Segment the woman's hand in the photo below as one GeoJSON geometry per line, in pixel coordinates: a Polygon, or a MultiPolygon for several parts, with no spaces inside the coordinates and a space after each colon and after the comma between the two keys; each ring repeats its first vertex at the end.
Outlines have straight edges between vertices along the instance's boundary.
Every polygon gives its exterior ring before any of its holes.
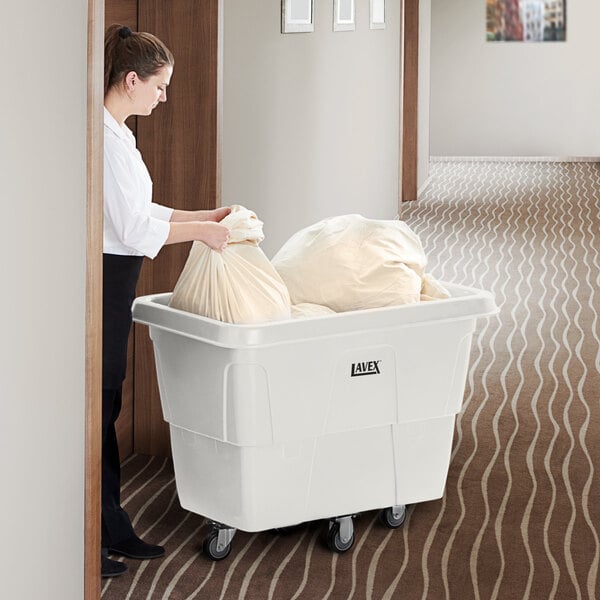
{"type": "Polygon", "coordinates": [[[212,221],[205,221],[198,224],[199,237],[195,239],[204,243],[212,249],[218,252],[222,252],[226,248],[230,235],[230,230],[225,226],[212,221]]]}
{"type": "Polygon", "coordinates": [[[219,222],[231,213],[232,208],[228,206],[226,207],[221,207],[210,211],[206,211],[207,221],[219,222]]]}

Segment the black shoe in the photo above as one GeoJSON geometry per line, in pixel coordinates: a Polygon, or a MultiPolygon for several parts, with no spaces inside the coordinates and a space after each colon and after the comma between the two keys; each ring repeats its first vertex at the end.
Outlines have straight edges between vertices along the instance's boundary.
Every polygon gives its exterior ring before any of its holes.
{"type": "Polygon", "coordinates": [[[128,569],[127,565],[122,562],[112,560],[105,556],[101,556],[101,578],[117,577],[125,573],[128,569]]]}
{"type": "Polygon", "coordinates": [[[166,553],[162,546],[148,544],[141,540],[134,533],[131,537],[108,548],[109,553],[113,553],[136,559],[144,560],[157,558],[162,556],[166,553]]]}

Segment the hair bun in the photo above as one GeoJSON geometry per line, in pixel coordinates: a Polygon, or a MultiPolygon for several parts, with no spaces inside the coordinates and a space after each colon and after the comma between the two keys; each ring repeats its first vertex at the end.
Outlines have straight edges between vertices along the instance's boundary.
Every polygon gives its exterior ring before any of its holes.
{"type": "Polygon", "coordinates": [[[119,34],[120,38],[125,39],[131,36],[132,35],[132,31],[129,27],[125,26],[124,26],[119,29],[119,34]]]}

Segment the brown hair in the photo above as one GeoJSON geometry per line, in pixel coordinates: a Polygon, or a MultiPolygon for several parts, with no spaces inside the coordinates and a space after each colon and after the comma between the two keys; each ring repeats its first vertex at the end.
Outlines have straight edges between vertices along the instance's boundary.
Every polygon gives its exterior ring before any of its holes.
{"type": "Polygon", "coordinates": [[[105,33],[104,54],[104,94],[115,85],[122,83],[127,73],[134,71],[142,81],[146,80],[157,73],[161,68],[167,65],[174,66],[174,59],[172,53],[157,37],[149,33],[141,32],[132,32],[130,28],[119,24],[112,24],[105,33]]]}

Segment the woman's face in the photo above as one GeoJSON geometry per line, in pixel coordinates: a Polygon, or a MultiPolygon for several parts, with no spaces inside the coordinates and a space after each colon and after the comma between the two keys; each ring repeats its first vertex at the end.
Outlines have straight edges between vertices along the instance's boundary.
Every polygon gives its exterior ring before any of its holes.
{"type": "Polygon", "coordinates": [[[144,81],[136,77],[135,91],[133,96],[134,104],[134,110],[133,114],[142,115],[150,115],[153,109],[161,102],[166,102],[167,98],[166,94],[166,90],[170,82],[173,70],[171,66],[167,65],[161,68],[156,74],[144,81]]]}

